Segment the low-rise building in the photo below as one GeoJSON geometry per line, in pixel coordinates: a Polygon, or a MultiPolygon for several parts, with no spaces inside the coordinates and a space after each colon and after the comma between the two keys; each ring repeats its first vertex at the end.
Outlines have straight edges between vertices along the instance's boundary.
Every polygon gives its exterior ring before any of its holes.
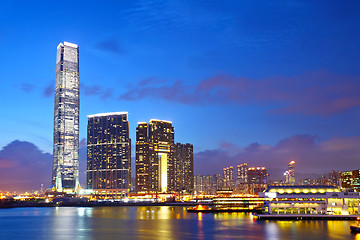
{"type": "Polygon", "coordinates": [[[262,197],[266,199],[264,205],[264,211],[270,214],[329,214],[338,215],[359,214],[359,205],[360,197],[359,193],[353,192],[341,192],[338,188],[331,186],[270,186],[263,192],[259,192],[259,197],[262,197]]]}

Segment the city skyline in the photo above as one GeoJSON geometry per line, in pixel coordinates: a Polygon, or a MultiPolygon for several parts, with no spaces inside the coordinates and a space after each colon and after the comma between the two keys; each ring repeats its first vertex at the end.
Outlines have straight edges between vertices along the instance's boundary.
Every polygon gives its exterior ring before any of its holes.
{"type": "MultiPolygon", "coordinates": [[[[78,43],[81,49],[80,124],[80,175],[83,185],[86,168],[86,116],[99,112],[129,111],[129,126],[130,138],[135,139],[136,124],[147,119],[166,119],[174,123],[178,142],[191,142],[194,146],[194,174],[220,173],[222,168],[246,162],[250,165],[266,166],[271,178],[280,178],[290,160],[296,160],[296,175],[319,174],[333,170],[358,170],[360,135],[358,126],[360,101],[358,94],[360,86],[358,14],[355,10],[360,3],[353,1],[343,4],[307,1],[289,1],[285,3],[248,2],[239,1],[196,3],[188,1],[134,1],[130,3],[115,3],[110,6],[89,6],[85,8],[81,2],[71,3],[80,10],[74,15],[68,15],[65,21],[54,17],[62,14],[53,3],[45,3],[35,7],[25,2],[20,10],[12,1],[4,3],[0,16],[7,24],[2,28],[0,41],[3,47],[0,63],[3,67],[0,107],[5,117],[0,122],[0,174],[5,179],[0,187],[42,183],[46,186],[51,174],[38,175],[51,165],[53,111],[55,55],[54,46],[63,41],[78,43]],[[95,14],[102,20],[96,21],[90,17],[95,14]]],[[[131,145],[134,155],[135,144],[131,145]]]]}

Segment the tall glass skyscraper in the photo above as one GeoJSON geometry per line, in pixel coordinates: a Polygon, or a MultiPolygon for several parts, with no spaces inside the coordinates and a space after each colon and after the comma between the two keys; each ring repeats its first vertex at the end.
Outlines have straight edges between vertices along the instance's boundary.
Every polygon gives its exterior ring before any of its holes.
{"type": "Polygon", "coordinates": [[[93,190],[95,195],[99,197],[123,197],[127,196],[130,188],[131,168],[131,141],[129,137],[129,131],[128,112],[114,112],[112,113],[103,113],[91,115],[88,116],[87,141],[87,188],[93,190]]]}
{"type": "Polygon", "coordinates": [[[77,45],[72,43],[65,42],[59,44],[57,48],[56,71],[55,97],[54,110],[54,134],[53,157],[52,184],[55,191],[71,193],[76,193],[79,187],[79,49],[77,45]]]}

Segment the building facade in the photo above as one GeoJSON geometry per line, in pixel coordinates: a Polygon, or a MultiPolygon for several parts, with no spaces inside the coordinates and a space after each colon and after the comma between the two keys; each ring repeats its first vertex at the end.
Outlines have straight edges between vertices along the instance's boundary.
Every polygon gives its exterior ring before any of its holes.
{"type": "Polygon", "coordinates": [[[284,173],[285,177],[285,180],[286,184],[290,185],[294,185],[295,183],[295,161],[291,161],[288,165],[288,170],[284,173]]]}
{"type": "Polygon", "coordinates": [[[245,164],[241,164],[237,166],[237,184],[247,184],[248,177],[247,174],[248,168],[247,163],[243,163],[245,164]]]}
{"type": "Polygon", "coordinates": [[[174,146],[174,175],[175,187],[175,191],[185,191],[189,193],[193,192],[194,186],[194,182],[193,159],[193,145],[188,143],[184,144],[178,143],[174,146]]]}
{"type": "Polygon", "coordinates": [[[346,190],[348,190],[356,192],[360,192],[360,170],[353,170],[351,171],[343,171],[341,174],[341,189],[346,190]]]}
{"type": "Polygon", "coordinates": [[[247,188],[246,192],[252,194],[256,195],[257,193],[266,189],[267,185],[267,179],[268,175],[267,170],[265,167],[249,167],[247,173],[248,179],[247,177],[247,182],[246,186],[247,188]]]}
{"type": "Polygon", "coordinates": [[[359,214],[359,209],[360,197],[359,193],[349,192],[343,192],[333,186],[323,186],[319,185],[317,186],[270,186],[264,191],[259,193],[259,197],[263,197],[266,199],[264,207],[265,211],[269,214],[294,215],[319,214],[340,215],[359,214]]]}
{"type": "Polygon", "coordinates": [[[87,140],[87,188],[92,189],[95,195],[101,197],[109,196],[124,197],[128,195],[131,183],[131,141],[129,137],[129,131],[128,112],[116,112],[114,113],[105,113],[90,115],[88,117],[87,140]]]}
{"type": "Polygon", "coordinates": [[[233,168],[233,167],[234,166],[229,166],[231,167],[227,167],[223,169],[223,179],[224,187],[227,188],[233,188],[234,186],[233,168]]]}
{"type": "Polygon", "coordinates": [[[79,188],[79,49],[77,45],[72,43],[65,42],[59,44],[57,48],[56,69],[55,97],[54,110],[54,133],[53,156],[52,183],[52,189],[55,191],[71,193],[76,193],[79,188]]]}
{"type": "Polygon", "coordinates": [[[174,127],[172,126],[172,122],[163,120],[157,120],[153,119],[148,123],[142,122],[138,123],[136,134],[136,188],[137,192],[168,192],[175,191],[174,157],[174,127]]]}

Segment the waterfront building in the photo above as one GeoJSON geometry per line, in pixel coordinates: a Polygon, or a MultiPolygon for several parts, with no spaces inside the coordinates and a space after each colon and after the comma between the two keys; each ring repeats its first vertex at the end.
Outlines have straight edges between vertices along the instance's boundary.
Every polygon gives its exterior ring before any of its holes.
{"type": "Polygon", "coordinates": [[[264,206],[267,213],[272,214],[332,214],[336,215],[359,214],[359,205],[360,197],[359,193],[349,192],[341,192],[338,188],[331,186],[322,186],[270,186],[263,192],[259,192],[259,197],[263,197],[266,198],[264,206]]]}
{"type": "Polygon", "coordinates": [[[175,191],[185,191],[189,193],[193,191],[194,187],[194,183],[193,162],[193,145],[188,143],[184,144],[178,143],[174,146],[174,175],[175,187],[175,191]]]}
{"type": "Polygon", "coordinates": [[[75,194],[79,189],[79,104],[79,49],[77,45],[72,43],[64,42],[57,45],[56,70],[55,97],[54,108],[54,130],[53,153],[52,184],[52,189],[55,191],[75,194]]]}
{"type": "Polygon", "coordinates": [[[131,141],[129,137],[129,131],[128,112],[113,112],[111,113],[103,113],[91,115],[88,116],[87,139],[87,189],[92,189],[95,196],[102,197],[123,197],[127,196],[131,185],[131,141]]]}
{"type": "Polygon", "coordinates": [[[138,123],[138,126],[136,130],[136,190],[139,192],[168,192],[175,191],[174,157],[174,128],[171,121],[159,120],[152,119],[149,123],[143,122],[138,123]]]}
{"type": "Polygon", "coordinates": [[[288,165],[288,169],[284,174],[286,179],[286,183],[289,185],[294,185],[295,183],[295,161],[291,161],[288,165]]]}
{"type": "Polygon", "coordinates": [[[360,192],[360,170],[353,170],[351,171],[343,171],[341,174],[341,189],[346,190],[348,190],[356,192],[360,192]]]}

